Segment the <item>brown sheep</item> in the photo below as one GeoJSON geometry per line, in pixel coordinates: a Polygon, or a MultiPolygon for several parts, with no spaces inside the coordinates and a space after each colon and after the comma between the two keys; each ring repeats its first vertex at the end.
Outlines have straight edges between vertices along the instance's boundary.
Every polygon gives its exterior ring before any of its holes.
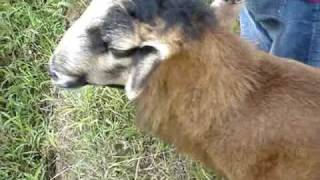
{"type": "Polygon", "coordinates": [[[187,154],[216,170],[230,180],[320,180],[320,70],[286,59],[275,57],[255,49],[224,29],[226,24],[221,21],[219,7],[213,6],[216,12],[197,0],[93,0],[87,11],[68,31],[57,48],[51,61],[51,73],[55,84],[64,87],[75,87],[87,84],[95,84],[112,86],[117,85],[125,86],[127,95],[135,103],[137,110],[137,124],[140,128],[157,136],[175,145],[179,151],[187,154]]]}

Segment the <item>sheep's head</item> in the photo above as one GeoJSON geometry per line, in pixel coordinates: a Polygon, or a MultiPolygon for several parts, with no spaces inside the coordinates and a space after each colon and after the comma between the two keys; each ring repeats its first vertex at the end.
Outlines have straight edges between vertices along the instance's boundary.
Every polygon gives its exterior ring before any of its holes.
{"type": "Polygon", "coordinates": [[[127,95],[130,99],[134,99],[143,89],[153,71],[164,61],[183,50],[186,42],[199,38],[205,28],[211,28],[214,24],[214,16],[210,7],[200,0],[93,0],[90,5],[84,13],[65,34],[54,53],[50,63],[50,69],[53,81],[57,85],[61,87],[76,87],[88,84],[114,86],[113,85],[125,87],[127,95]]]}

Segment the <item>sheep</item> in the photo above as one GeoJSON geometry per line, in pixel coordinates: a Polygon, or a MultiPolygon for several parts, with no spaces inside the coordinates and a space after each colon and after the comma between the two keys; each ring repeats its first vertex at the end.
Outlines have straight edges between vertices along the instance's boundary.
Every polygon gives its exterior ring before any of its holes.
{"type": "Polygon", "coordinates": [[[320,71],[292,60],[276,57],[258,50],[226,30],[228,22],[222,19],[226,5],[208,7],[200,0],[93,0],[88,8],[80,18],[65,34],[55,51],[50,62],[50,71],[54,84],[60,87],[71,88],[83,86],[87,84],[123,87],[129,99],[136,105],[136,125],[147,133],[152,134],[175,146],[179,152],[187,154],[231,180],[320,180],[320,71]]]}

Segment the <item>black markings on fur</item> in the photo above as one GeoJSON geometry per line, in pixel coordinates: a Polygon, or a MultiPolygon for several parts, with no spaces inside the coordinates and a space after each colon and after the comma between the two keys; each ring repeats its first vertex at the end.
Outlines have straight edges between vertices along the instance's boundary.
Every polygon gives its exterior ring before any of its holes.
{"type": "Polygon", "coordinates": [[[89,47],[91,52],[102,53],[108,51],[109,43],[103,40],[103,36],[100,28],[96,27],[93,27],[89,29],[88,28],[87,32],[89,40],[89,47]]]}
{"type": "Polygon", "coordinates": [[[184,32],[185,37],[190,38],[195,38],[199,36],[203,29],[212,27],[213,29],[216,24],[214,14],[208,5],[201,0],[131,0],[123,3],[124,8],[116,5],[110,9],[108,14],[103,21],[103,25],[100,27],[102,38],[104,42],[110,42],[110,46],[117,43],[117,41],[127,37],[134,33],[134,25],[135,21],[146,23],[156,27],[155,20],[158,18],[162,19],[165,23],[164,33],[172,28],[177,26],[181,28],[184,32]]]}
{"type": "Polygon", "coordinates": [[[180,26],[185,32],[186,37],[197,37],[203,28],[208,28],[215,25],[216,21],[212,11],[209,6],[200,0],[144,0],[132,0],[126,4],[126,8],[130,14],[134,14],[134,18],[142,22],[154,25],[155,18],[159,18],[163,20],[166,24],[166,31],[175,26],[180,26]]]}
{"type": "Polygon", "coordinates": [[[116,41],[122,38],[124,38],[131,35],[134,31],[134,27],[133,20],[125,10],[119,6],[115,6],[110,9],[108,14],[103,21],[103,23],[101,27],[100,26],[103,41],[111,43],[110,46],[112,46],[112,43],[116,43],[116,41]]]}

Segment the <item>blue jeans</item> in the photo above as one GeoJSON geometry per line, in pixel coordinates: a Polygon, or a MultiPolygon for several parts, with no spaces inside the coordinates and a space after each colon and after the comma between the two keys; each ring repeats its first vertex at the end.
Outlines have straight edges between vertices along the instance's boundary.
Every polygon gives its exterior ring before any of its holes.
{"type": "Polygon", "coordinates": [[[247,0],[245,9],[244,7],[240,14],[241,32],[241,36],[254,44],[259,48],[274,55],[295,59],[303,63],[313,66],[320,67],[320,3],[309,3],[305,0],[247,0]]]}

